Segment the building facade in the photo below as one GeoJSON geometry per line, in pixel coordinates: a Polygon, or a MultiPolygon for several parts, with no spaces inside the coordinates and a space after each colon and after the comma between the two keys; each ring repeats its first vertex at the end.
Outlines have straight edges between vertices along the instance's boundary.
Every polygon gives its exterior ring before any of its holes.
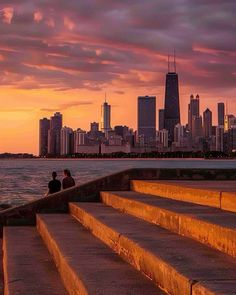
{"type": "Polygon", "coordinates": [[[44,119],[40,119],[39,124],[39,156],[43,157],[47,155],[48,153],[48,134],[50,127],[50,120],[46,118],[42,118],[44,119]]]}
{"type": "Polygon", "coordinates": [[[160,130],[164,129],[164,109],[159,109],[159,113],[158,124],[159,122],[158,126],[158,130],[160,130]]]}
{"type": "Polygon", "coordinates": [[[111,106],[105,101],[101,107],[101,131],[104,132],[106,137],[108,136],[108,133],[111,129],[111,106]]]}
{"type": "Polygon", "coordinates": [[[218,103],[217,108],[218,106],[218,126],[222,126],[224,125],[225,109],[225,104],[223,102],[219,102],[221,103],[218,103]]]}
{"type": "Polygon", "coordinates": [[[191,95],[190,98],[190,102],[188,106],[188,129],[190,132],[191,137],[192,136],[192,132],[193,126],[192,128],[193,122],[193,118],[195,117],[199,117],[200,115],[200,102],[199,95],[197,95],[195,99],[193,95],[191,95]]]}
{"type": "Polygon", "coordinates": [[[61,134],[60,138],[61,142],[60,147],[61,148],[60,153],[63,157],[63,155],[68,155],[73,154],[73,149],[74,151],[73,144],[73,129],[70,128],[65,126],[61,130],[61,134]]]}
{"type": "Polygon", "coordinates": [[[50,122],[50,128],[48,134],[48,154],[53,155],[60,155],[60,143],[61,145],[60,138],[62,126],[62,114],[58,112],[57,112],[51,117],[50,122]]]}
{"type": "Polygon", "coordinates": [[[208,107],[204,112],[203,115],[203,129],[204,137],[206,138],[210,138],[212,135],[212,113],[209,109],[208,107]]]}
{"type": "Polygon", "coordinates": [[[178,74],[175,72],[168,72],[166,76],[165,97],[164,119],[164,127],[167,131],[168,129],[169,138],[170,142],[173,142],[174,138],[174,129],[177,124],[180,123],[180,112],[179,97],[179,93],[178,74]]]}
{"type": "Polygon", "coordinates": [[[156,97],[154,96],[139,96],[138,99],[138,136],[139,138],[143,138],[144,142],[144,144],[151,144],[151,143],[156,141],[156,97]]]}

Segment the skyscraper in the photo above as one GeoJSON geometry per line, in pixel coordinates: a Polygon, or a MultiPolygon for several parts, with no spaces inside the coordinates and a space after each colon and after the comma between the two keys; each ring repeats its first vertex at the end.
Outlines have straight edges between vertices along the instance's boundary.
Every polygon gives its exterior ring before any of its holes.
{"type": "Polygon", "coordinates": [[[90,123],[90,132],[94,133],[99,131],[99,123],[95,122],[91,122],[93,123],[90,123]]]}
{"type": "Polygon", "coordinates": [[[221,103],[218,103],[218,124],[219,126],[223,126],[224,125],[225,111],[225,106],[223,102],[219,102],[221,103]]]}
{"type": "Polygon", "coordinates": [[[39,156],[46,156],[48,152],[48,132],[50,128],[50,120],[46,118],[42,118],[44,119],[40,119],[39,124],[39,156]]]}
{"type": "Polygon", "coordinates": [[[139,96],[138,99],[138,136],[140,137],[144,137],[144,143],[148,144],[149,143],[154,142],[156,139],[156,97],[154,96],[139,96]]]}
{"type": "Polygon", "coordinates": [[[203,115],[203,123],[204,137],[206,138],[210,138],[212,135],[212,113],[209,109],[208,107],[204,112],[203,115]]]}
{"type": "Polygon", "coordinates": [[[190,98],[190,102],[188,106],[188,130],[189,130],[191,135],[192,135],[192,131],[193,119],[194,117],[198,117],[200,116],[199,107],[199,95],[197,95],[195,99],[193,95],[191,95],[190,98]]]}
{"type": "Polygon", "coordinates": [[[57,112],[51,117],[50,122],[50,129],[48,133],[48,153],[52,155],[60,155],[60,138],[62,126],[62,114],[58,112],[57,112]]]}
{"type": "Polygon", "coordinates": [[[101,107],[101,131],[104,132],[106,137],[108,138],[108,133],[111,129],[111,106],[105,101],[101,107]]]}
{"type": "Polygon", "coordinates": [[[164,109],[159,109],[159,121],[158,119],[159,123],[158,128],[159,131],[163,129],[164,129],[164,109]]]}
{"type": "Polygon", "coordinates": [[[65,155],[72,154],[73,152],[72,146],[73,136],[73,129],[70,128],[65,126],[61,130],[60,141],[61,139],[60,149],[60,153],[61,155],[65,155]]]}
{"type": "Polygon", "coordinates": [[[164,122],[164,128],[168,130],[169,132],[169,140],[172,142],[174,139],[174,128],[179,122],[180,124],[180,115],[179,96],[178,75],[176,72],[175,55],[174,58],[174,71],[170,72],[170,68],[169,59],[168,62],[168,72],[166,76],[165,97],[165,101],[164,122]]]}
{"type": "Polygon", "coordinates": [[[220,151],[223,152],[224,150],[224,145],[223,147],[224,139],[224,126],[222,125],[220,125],[216,127],[216,151],[220,151]]]}
{"type": "Polygon", "coordinates": [[[195,116],[193,117],[192,126],[192,136],[194,143],[197,143],[202,136],[202,116],[195,116]]]}

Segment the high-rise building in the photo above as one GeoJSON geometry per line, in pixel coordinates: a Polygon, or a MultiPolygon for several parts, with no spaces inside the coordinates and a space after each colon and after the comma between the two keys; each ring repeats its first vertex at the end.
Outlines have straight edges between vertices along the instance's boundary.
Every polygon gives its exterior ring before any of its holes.
{"type": "Polygon", "coordinates": [[[236,124],[234,124],[235,116],[231,114],[226,114],[224,120],[224,129],[226,133],[231,127],[232,126],[236,124]]]}
{"type": "Polygon", "coordinates": [[[164,124],[164,128],[168,130],[169,132],[169,140],[172,142],[174,139],[174,129],[177,124],[180,123],[180,113],[179,96],[178,75],[176,72],[175,57],[174,58],[174,71],[172,71],[171,73],[169,63],[168,66],[169,70],[166,76],[165,97],[164,124]]]}
{"type": "Polygon", "coordinates": [[[86,141],[87,137],[86,131],[84,131],[79,128],[79,130],[78,128],[75,132],[75,153],[78,153],[79,151],[79,147],[82,146],[86,145],[86,141]]]}
{"type": "Polygon", "coordinates": [[[194,142],[198,142],[199,138],[201,138],[203,134],[202,125],[202,116],[196,117],[194,115],[193,119],[192,128],[192,137],[194,141],[194,142]]]}
{"type": "Polygon", "coordinates": [[[218,126],[223,126],[224,124],[225,110],[225,106],[223,102],[219,102],[221,103],[218,103],[218,126]]]}
{"type": "Polygon", "coordinates": [[[156,141],[156,97],[154,96],[139,96],[138,99],[138,137],[141,138],[141,136],[144,140],[144,144],[148,144],[156,141]]]}
{"type": "Polygon", "coordinates": [[[60,155],[60,137],[62,126],[62,114],[58,112],[57,112],[51,117],[50,122],[50,128],[48,134],[48,153],[52,155],[60,155]]]}
{"type": "Polygon", "coordinates": [[[101,107],[101,131],[104,132],[106,137],[108,137],[108,133],[111,129],[111,106],[105,101],[101,107]]]}
{"type": "Polygon", "coordinates": [[[169,136],[168,134],[168,130],[164,129],[163,129],[159,131],[158,130],[159,143],[163,146],[161,147],[168,148],[168,140],[169,136]]]}
{"type": "Polygon", "coordinates": [[[123,138],[121,139],[126,139],[126,135],[127,137],[130,133],[129,132],[129,128],[126,126],[118,125],[114,127],[115,134],[120,136],[123,138]]]}
{"type": "Polygon", "coordinates": [[[63,155],[68,155],[73,153],[72,147],[73,135],[73,129],[70,128],[65,126],[61,130],[60,141],[61,139],[60,150],[60,154],[63,155]]]}
{"type": "Polygon", "coordinates": [[[220,125],[216,127],[216,151],[220,151],[223,152],[224,150],[224,126],[222,125],[220,125]]]}
{"type": "Polygon", "coordinates": [[[194,117],[198,117],[200,116],[199,105],[199,95],[197,95],[195,99],[193,95],[191,95],[190,98],[190,102],[188,106],[188,131],[189,129],[191,136],[192,134],[192,129],[193,119],[194,117]]]}
{"type": "Polygon", "coordinates": [[[184,137],[184,126],[180,125],[182,124],[177,124],[174,129],[174,138],[175,146],[177,147],[181,147],[183,145],[184,137]]]}
{"type": "Polygon", "coordinates": [[[50,128],[50,120],[46,118],[42,118],[44,119],[40,119],[39,124],[39,156],[46,156],[48,152],[48,132],[50,128]]]}
{"type": "Polygon", "coordinates": [[[159,131],[163,129],[164,129],[164,109],[159,109],[159,118],[158,123],[159,121],[158,129],[159,131]]]}
{"type": "Polygon", "coordinates": [[[210,138],[212,135],[212,113],[209,109],[208,107],[204,112],[203,115],[203,125],[204,137],[206,138],[210,138]]]}
{"type": "Polygon", "coordinates": [[[90,123],[90,132],[94,133],[99,131],[99,123],[95,122],[91,122],[93,123],[90,123]]]}

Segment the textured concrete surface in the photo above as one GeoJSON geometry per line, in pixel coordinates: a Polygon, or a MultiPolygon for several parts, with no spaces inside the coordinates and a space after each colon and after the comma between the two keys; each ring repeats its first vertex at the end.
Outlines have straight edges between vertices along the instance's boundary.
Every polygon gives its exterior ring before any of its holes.
{"type": "Polygon", "coordinates": [[[236,212],[236,189],[235,192],[223,191],[221,197],[221,207],[223,210],[227,210],[231,211],[236,212]]]}
{"type": "Polygon", "coordinates": [[[68,294],[65,289],[62,283],[53,261],[51,258],[36,229],[32,227],[4,227],[4,234],[3,245],[4,257],[3,261],[4,271],[4,295],[64,295],[68,294]]]}
{"type": "MultiPolygon", "coordinates": [[[[103,204],[97,204],[75,203],[70,205],[71,214],[77,218],[85,227],[89,228],[92,232],[96,236],[118,253],[126,260],[155,281],[171,294],[178,295],[191,294],[191,288],[198,281],[201,286],[203,281],[219,281],[222,283],[229,280],[236,281],[236,260],[225,254],[201,244],[188,238],[180,236],[157,226],[131,216],[119,212],[114,209],[103,204]]],[[[217,289],[215,294],[220,294],[217,289]]],[[[206,291],[209,291],[206,285],[206,291]]]]}
{"type": "Polygon", "coordinates": [[[131,183],[131,189],[137,192],[155,195],[158,196],[188,202],[214,207],[215,207],[234,212],[236,212],[236,180],[214,181],[215,180],[209,181],[206,180],[202,181],[180,180],[163,180],[165,181],[157,180],[132,180],[131,183]]]}
{"type": "Polygon", "coordinates": [[[193,238],[203,243],[211,246],[232,256],[236,257],[236,214],[231,212],[224,211],[217,208],[189,203],[155,196],[138,193],[136,192],[129,191],[125,192],[101,192],[101,200],[106,204],[122,211],[143,219],[147,221],[161,226],[176,233],[193,238]]]}
{"type": "Polygon", "coordinates": [[[37,215],[37,226],[39,231],[53,256],[62,278],[69,294],[73,295],[78,294],[104,295],[121,294],[134,295],[138,294],[163,295],[165,294],[159,289],[149,280],[142,275],[128,264],[124,262],[121,258],[87,230],[68,214],[50,214],[46,215],[37,215]]]}
{"type": "Polygon", "coordinates": [[[192,295],[229,295],[236,294],[236,281],[232,281],[231,280],[222,282],[220,281],[216,281],[202,282],[202,284],[198,284],[198,283],[193,286],[192,295]]]}

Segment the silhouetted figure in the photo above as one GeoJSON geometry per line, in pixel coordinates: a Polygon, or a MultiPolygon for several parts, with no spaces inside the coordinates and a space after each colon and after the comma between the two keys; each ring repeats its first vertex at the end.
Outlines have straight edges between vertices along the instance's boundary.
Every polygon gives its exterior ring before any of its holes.
{"type": "Polygon", "coordinates": [[[57,178],[56,180],[57,174],[54,170],[54,172],[52,172],[52,179],[48,184],[48,193],[47,195],[55,193],[60,191],[61,189],[61,183],[57,178]]]}
{"type": "Polygon", "coordinates": [[[66,169],[64,171],[65,178],[64,176],[62,183],[63,189],[65,189],[75,186],[75,182],[72,176],[71,175],[70,170],[66,169]]]}

